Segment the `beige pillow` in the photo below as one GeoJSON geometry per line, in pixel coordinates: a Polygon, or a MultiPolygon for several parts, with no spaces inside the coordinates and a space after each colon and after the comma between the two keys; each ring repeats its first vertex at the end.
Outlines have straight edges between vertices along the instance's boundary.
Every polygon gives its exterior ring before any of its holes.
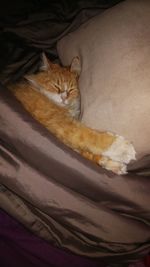
{"type": "Polygon", "coordinates": [[[111,131],[123,136],[132,142],[137,152],[137,158],[150,153],[150,0],[128,0],[120,3],[101,14],[91,19],[74,32],[70,33],[57,43],[58,53],[63,64],[68,66],[74,56],[79,56],[81,60],[82,68],[79,84],[81,92],[82,110],[82,120],[85,124],[97,129],[111,131]]]}

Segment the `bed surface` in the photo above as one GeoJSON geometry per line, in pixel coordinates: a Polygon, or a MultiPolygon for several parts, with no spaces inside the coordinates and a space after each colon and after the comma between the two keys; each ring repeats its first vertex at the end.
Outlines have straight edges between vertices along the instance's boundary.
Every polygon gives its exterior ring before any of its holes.
{"type": "Polygon", "coordinates": [[[28,71],[34,71],[38,69],[41,50],[46,51],[51,60],[59,62],[55,42],[65,34],[76,28],[84,21],[98,12],[102,12],[117,1],[99,1],[79,1],[73,6],[63,0],[60,4],[56,1],[40,9],[41,1],[24,1],[24,10],[18,3],[18,9],[13,8],[5,9],[0,21],[1,32],[0,41],[1,60],[0,64],[1,74],[0,97],[0,182],[2,186],[0,193],[0,204],[1,208],[16,219],[31,231],[57,248],[69,251],[74,254],[115,263],[133,261],[141,258],[149,252],[150,248],[150,198],[149,190],[150,182],[148,170],[150,169],[150,155],[146,155],[143,159],[130,166],[129,174],[125,176],[118,176],[106,171],[84,159],[78,154],[62,144],[52,135],[29,115],[7,90],[7,84],[8,79],[15,80],[28,71]],[[9,16],[4,16],[8,11],[9,16]],[[34,2],[36,7],[34,10],[34,2]]]}

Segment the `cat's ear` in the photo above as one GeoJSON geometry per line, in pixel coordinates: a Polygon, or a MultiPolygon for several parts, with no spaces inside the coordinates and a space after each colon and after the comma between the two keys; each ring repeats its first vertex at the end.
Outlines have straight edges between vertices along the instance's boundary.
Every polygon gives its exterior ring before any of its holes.
{"type": "Polygon", "coordinates": [[[37,89],[39,89],[39,85],[36,81],[34,74],[29,74],[28,76],[28,74],[24,76],[25,80],[27,80],[30,85],[37,89]]]}
{"type": "Polygon", "coordinates": [[[46,71],[50,70],[50,64],[44,52],[43,52],[41,56],[41,60],[42,62],[40,68],[41,71],[46,71]]]}
{"type": "Polygon", "coordinates": [[[80,75],[81,71],[81,63],[79,57],[74,57],[72,60],[70,68],[70,71],[76,73],[78,77],[80,75]]]}

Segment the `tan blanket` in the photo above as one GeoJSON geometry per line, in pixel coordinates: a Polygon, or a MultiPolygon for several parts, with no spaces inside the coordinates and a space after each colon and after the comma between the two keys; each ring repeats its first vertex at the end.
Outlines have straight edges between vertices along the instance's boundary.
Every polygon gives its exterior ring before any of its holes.
{"type": "Polygon", "coordinates": [[[59,247],[67,249],[75,253],[94,258],[100,258],[115,259],[123,261],[141,257],[150,249],[150,196],[149,192],[150,184],[150,177],[134,174],[147,169],[150,165],[150,158],[148,157],[134,166],[132,166],[132,172],[125,176],[117,176],[106,171],[84,159],[78,154],[62,144],[58,141],[40,125],[34,120],[30,116],[10,94],[8,91],[1,87],[0,94],[0,135],[1,139],[0,152],[0,181],[3,187],[1,187],[0,202],[1,207],[11,214],[27,227],[37,234],[59,247]]]}

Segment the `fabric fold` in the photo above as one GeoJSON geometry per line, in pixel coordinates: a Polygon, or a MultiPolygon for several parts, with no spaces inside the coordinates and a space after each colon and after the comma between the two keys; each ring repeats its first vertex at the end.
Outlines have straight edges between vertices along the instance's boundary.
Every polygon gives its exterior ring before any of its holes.
{"type": "MultiPolygon", "coordinates": [[[[125,260],[125,255],[128,256],[128,260],[135,257],[140,257],[146,253],[149,248],[150,229],[149,226],[150,219],[149,200],[149,191],[150,181],[148,177],[144,176],[139,176],[133,173],[125,176],[118,176],[106,171],[84,159],[78,154],[62,144],[42,126],[32,118],[4,87],[1,87],[0,94],[0,125],[1,147],[0,160],[1,164],[0,169],[1,173],[0,180],[1,184],[16,195],[19,201],[26,203],[29,208],[26,214],[22,214],[22,204],[13,209],[12,214],[16,217],[31,230],[53,244],[61,248],[68,249],[74,253],[94,258],[125,260]],[[28,216],[37,220],[27,223],[26,219],[28,216]]],[[[1,205],[3,209],[10,210],[10,199],[8,207],[5,203],[6,196],[2,196],[1,205]]],[[[11,199],[11,206],[15,200],[16,197],[11,199]]],[[[7,198],[11,195],[9,191],[7,198]]]]}

